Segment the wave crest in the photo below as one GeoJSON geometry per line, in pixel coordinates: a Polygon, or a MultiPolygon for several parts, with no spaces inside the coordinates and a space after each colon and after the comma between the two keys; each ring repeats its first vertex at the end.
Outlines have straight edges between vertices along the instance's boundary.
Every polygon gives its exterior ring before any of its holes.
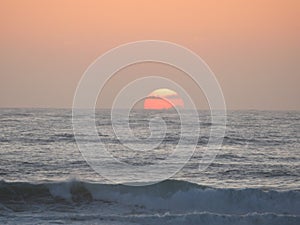
{"type": "Polygon", "coordinates": [[[39,202],[45,204],[60,201],[67,201],[82,203],[94,201],[118,203],[132,205],[139,205],[151,209],[163,209],[176,211],[193,212],[209,212],[241,215],[254,212],[261,213],[270,213],[290,215],[300,215],[300,192],[296,190],[284,191],[253,189],[218,189],[207,187],[184,181],[173,180],[169,180],[149,186],[141,187],[131,187],[122,185],[93,183],[73,180],[75,181],[35,183],[19,182],[0,182],[0,200],[2,204],[13,201],[18,202],[30,201],[39,202]]]}

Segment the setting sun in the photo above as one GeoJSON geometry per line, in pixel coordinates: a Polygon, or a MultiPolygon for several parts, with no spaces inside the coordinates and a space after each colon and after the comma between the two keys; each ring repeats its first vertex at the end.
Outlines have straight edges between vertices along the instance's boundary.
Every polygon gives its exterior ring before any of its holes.
{"type": "Polygon", "coordinates": [[[175,91],[169,89],[163,88],[165,89],[158,89],[150,93],[147,97],[144,102],[144,109],[158,110],[165,109],[170,109],[174,107],[179,107],[183,108],[184,107],[184,103],[182,99],[175,91]]]}

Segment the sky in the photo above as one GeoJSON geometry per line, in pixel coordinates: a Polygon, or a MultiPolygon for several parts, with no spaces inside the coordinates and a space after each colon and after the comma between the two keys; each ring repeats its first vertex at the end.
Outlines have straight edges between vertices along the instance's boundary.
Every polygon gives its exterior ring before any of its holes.
{"type": "MultiPolygon", "coordinates": [[[[236,0],[178,1],[151,1],[137,0],[119,1],[49,0],[39,1],[28,0],[24,1],[2,0],[0,10],[0,107],[42,107],[71,108],[76,86],[87,67],[98,57],[112,48],[130,42],[149,39],[170,41],[186,47],[198,54],[209,66],[216,76],[222,88],[228,109],[287,110],[300,110],[300,0],[265,0],[243,1],[236,0]]],[[[169,68],[152,68],[147,64],[118,75],[111,83],[111,87],[103,91],[100,107],[109,107],[115,92],[140,72],[158,70],[169,78],[173,78],[192,92],[192,96],[198,108],[205,108],[205,102],[191,82],[182,77],[177,79],[178,75],[169,68]]]]}

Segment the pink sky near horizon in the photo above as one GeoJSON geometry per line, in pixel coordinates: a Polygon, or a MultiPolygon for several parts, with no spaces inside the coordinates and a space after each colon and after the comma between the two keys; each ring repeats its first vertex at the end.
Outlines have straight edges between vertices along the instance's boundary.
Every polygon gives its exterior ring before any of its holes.
{"type": "MultiPolygon", "coordinates": [[[[0,107],[44,107],[67,108],[72,106],[73,96],[78,82],[86,69],[96,58],[110,49],[124,43],[146,39],[165,40],[185,46],[199,55],[210,67],[215,74],[222,88],[228,109],[291,110],[300,110],[300,1],[295,0],[279,1],[264,0],[244,1],[233,0],[189,1],[102,1],[71,1],[67,0],[39,1],[8,1],[1,1],[0,14],[0,107]]],[[[103,99],[103,107],[110,105],[111,99],[103,99]]],[[[128,79],[124,75],[121,82],[115,81],[116,87],[128,79]]],[[[194,98],[197,99],[197,94],[194,90],[194,98]]],[[[201,108],[201,101],[196,105],[201,108]]]]}

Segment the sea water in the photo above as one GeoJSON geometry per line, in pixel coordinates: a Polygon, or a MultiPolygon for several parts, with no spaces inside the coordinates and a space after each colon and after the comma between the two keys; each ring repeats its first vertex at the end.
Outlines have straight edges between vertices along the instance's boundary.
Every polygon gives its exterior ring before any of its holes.
{"type": "MultiPolygon", "coordinates": [[[[227,117],[227,125],[222,147],[213,161],[206,170],[199,170],[199,163],[209,140],[211,120],[209,111],[199,111],[199,117],[200,133],[194,154],[181,170],[166,180],[152,185],[135,187],[118,184],[105,178],[91,168],[78,149],[72,127],[72,111],[67,109],[0,109],[0,224],[126,224],[225,224],[300,224],[300,112],[294,111],[229,111],[227,117]]],[[[148,151],[132,151],[124,146],[117,138],[111,125],[110,110],[97,110],[95,118],[99,137],[113,157],[123,163],[134,165],[153,165],[164,162],[172,153],[179,141],[181,124],[175,111],[157,111],[133,110],[130,116],[130,127],[135,135],[141,139],[149,136],[149,119],[159,116],[164,120],[167,126],[166,135],[158,147],[148,151]]],[[[111,171],[116,171],[120,168],[112,166],[111,171]]]]}

